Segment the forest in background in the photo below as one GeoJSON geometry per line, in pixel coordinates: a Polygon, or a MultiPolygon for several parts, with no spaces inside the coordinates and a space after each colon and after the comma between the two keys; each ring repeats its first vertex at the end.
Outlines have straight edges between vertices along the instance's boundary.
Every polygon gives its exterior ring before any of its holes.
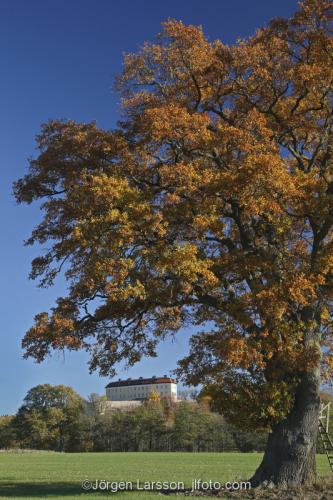
{"type": "MultiPolygon", "coordinates": [[[[94,394],[84,399],[68,386],[52,386],[48,384],[41,384],[29,390],[21,406],[15,415],[0,415],[0,449],[22,449],[49,450],[70,452],[109,451],[159,451],[218,452],[234,451],[247,452],[264,450],[267,438],[267,432],[257,432],[235,429],[223,416],[211,410],[209,399],[188,391],[184,391],[183,397],[187,398],[196,396],[196,399],[184,399],[176,403],[166,399],[159,398],[158,394],[154,393],[138,407],[129,411],[108,410],[104,398],[94,394]]],[[[323,393],[322,400],[333,400],[329,394],[323,393]]],[[[318,442],[318,451],[323,452],[318,442]]]]}

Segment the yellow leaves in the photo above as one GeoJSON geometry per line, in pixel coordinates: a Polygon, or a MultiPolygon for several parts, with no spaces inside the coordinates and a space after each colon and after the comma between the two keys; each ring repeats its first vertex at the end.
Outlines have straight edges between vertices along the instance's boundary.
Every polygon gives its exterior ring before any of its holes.
{"type": "Polygon", "coordinates": [[[318,276],[321,280],[321,285],[327,281],[326,285],[329,285],[330,280],[330,276],[333,270],[333,246],[332,241],[329,241],[324,251],[320,256],[317,261],[316,271],[318,272],[318,276]]]}
{"type": "Polygon", "coordinates": [[[218,211],[211,205],[209,208],[208,213],[203,213],[194,217],[193,222],[193,226],[195,230],[198,235],[198,237],[204,239],[207,233],[211,232],[217,235],[217,237],[223,237],[223,230],[225,227],[225,225],[218,215],[218,211]]]}
{"type": "Polygon", "coordinates": [[[242,338],[238,337],[235,333],[235,336],[231,338],[226,338],[223,343],[221,355],[226,362],[237,368],[248,369],[253,366],[257,366],[257,369],[265,366],[264,359],[258,348],[258,345],[253,345],[252,339],[242,338]]]}
{"type": "MultiPolygon", "coordinates": [[[[331,90],[333,67],[331,56],[333,43],[324,29],[317,29],[315,19],[325,22],[325,0],[307,0],[301,13],[290,21],[275,21],[248,40],[231,47],[206,41],[202,29],[169,19],[156,43],[146,43],[139,54],[126,55],[123,75],[118,80],[126,116],[116,132],[101,131],[95,125],[53,121],[45,125],[38,140],[39,157],[31,162],[30,172],[15,185],[18,201],[43,200],[45,217],[28,242],[51,247],[45,256],[33,260],[32,278],[41,276],[48,285],[62,269],[69,283],[69,304],[60,304],[51,315],[40,314],[23,342],[30,355],[42,360],[53,346],[76,348],[92,341],[92,366],[107,374],[118,361],[137,362],[142,354],[154,355],[155,342],[189,323],[206,326],[211,322],[217,330],[192,353],[187,366],[198,371],[196,383],[212,376],[217,383],[223,379],[230,415],[237,419],[246,405],[251,409],[250,420],[267,426],[278,422],[289,409],[296,373],[312,369],[320,362],[318,344],[305,337],[317,320],[319,332],[331,339],[333,251],[332,230],[332,101],[331,90]],[[306,305],[312,313],[311,320],[301,320],[306,305]]],[[[325,353],[322,363],[325,375],[332,373],[331,346],[323,342],[325,353]]]]}
{"type": "Polygon", "coordinates": [[[161,35],[162,38],[170,39],[170,48],[168,56],[168,62],[179,68],[183,68],[185,73],[191,71],[201,73],[209,66],[214,56],[214,49],[210,43],[206,40],[201,27],[190,25],[185,25],[180,21],[170,19],[162,24],[164,29],[161,35]]]}
{"type": "Polygon", "coordinates": [[[175,192],[171,193],[167,193],[164,199],[165,200],[165,204],[166,206],[170,205],[173,206],[179,202],[181,201],[181,197],[175,192]]]}
{"type": "Polygon", "coordinates": [[[291,303],[296,304],[300,307],[313,303],[317,295],[318,284],[322,282],[322,278],[319,274],[317,277],[310,273],[306,274],[301,271],[297,273],[294,269],[290,269],[289,274],[285,274],[283,282],[279,286],[275,285],[270,287],[266,287],[256,292],[254,299],[256,303],[261,315],[270,321],[272,320],[276,321],[281,320],[288,311],[291,303]]]}
{"type": "Polygon", "coordinates": [[[171,307],[165,306],[160,308],[158,318],[156,324],[157,329],[156,331],[157,335],[161,335],[163,337],[166,331],[170,331],[177,332],[181,328],[183,315],[182,308],[178,306],[171,307]]]}
{"type": "Polygon", "coordinates": [[[210,269],[213,263],[210,259],[205,258],[201,259],[199,255],[198,249],[195,245],[185,244],[184,245],[166,249],[157,265],[157,271],[164,273],[168,273],[169,272],[174,275],[176,279],[180,279],[183,283],[184,289],[189,293],[196,282],[201,279],[206,286],[213,287],[218,284],[218,280],[214,273],[210,269]]]}
{"type": "Polygon", "coordinates": [[[280,320],[286,312],[287,306],[286,302],[277,289],[269,288],[256,293],[254,299],[257,304],[259,310],[262,317],[271,318],[275,321],[280,320]]]}
{"type": "Polygon", "coordinates": [[[321,21],[333,18],[332,17],[331,10],[332,5],[330,0],[303,0],[300,4],[301,10],[295,14],[295,18],[298,22],[302,22],[308,24],[313,28],[313,18],[321,21]]]}
{"type": "Polygon", "coordinates": [[[324,353],[321,370],[323,383],[324,382],[326,382],[330,383],[332,379],[333,373],[333,359],[332,350],[329,351],[324,353]]]}
{"type": "Polygon", "coordinates": [[[290,296],[294,301],[304,305],[308,303],[316,297],[316,283],[314,283],[312,275],[309,279],[302,273],[293,278],[293,282],[291,286],[289,286],[288,291],[290,296]]]}
{"type": "Polygon", "coordinates": [[[216,51],[221,49],[220,44],[211,44],[207,42],[200,28],[193,26],[186,26],[179,21],[169,20],[163,24],[164,31],[158,36],[158,43],[145,43],[140,53],[127,55],[124,61],[124,73],[118,80],[118,86],[123,92],[123,104],[127,110],[134,111],[137,105],[153,106],[162,101],[170,100],[187,102],[192,99],[191,94],[196,94],[196,99],[206,98],[206,91],[210,89],[205,85],[205,75],[212,64],[217,62],[216,51]],[[132,85],[134,81],[137,85],[134,92],[132,85]],[[149,88],[145,88],[147,84],[149,88]]]}
{"type": "Polygon", "coordinates": [[[321,321],[322,319],[323,323],[326,323],[328,321],[330,321],[330,315],[329,311],[327,307],[324,307],[321,313],[321,321]]]}
{"type": "Polygon", "coordinates": [[[89,177],[86,183],[76,186],[69,195],[69,201],[76,206],[76,224],[72,231],[72,238],[76,245],[89,246],[92,240],[100,241],[106,238],[112,233],[111,247],[117,248],[130,243],[135,235],[139,223],[148,219],[153,223],[150,206],[136,188],[130,186],[126,178],[114,177],[101,174],[102,175],[89,177]]]}
{"type": "Polygon", "coordinates": [[[148,109],[142,116],[142,121],[149,132],[152,139],[158,142],[165,140],[176,140],[183,141],[189,146],[199,145],[210,139],[211,133],[207,128],[210,121],[208,114],[198,113],[189,113],[186,107],[171,103],[170,104],[148,109]]]}
{"type": "Polygon", "coordinates": [[[156,390],[152,390],[148,395],[148,401],[155,402],[159,402],[161,399],[161,393],[156,390]]]}
{"type": "MultiPolygon", "coordinates": [[[[198,192],[206,186],[209,189],[213,189],[214,185],[214,181],[217,177],[216,173],[212,172],[211,169],[207,168],[198,161],[194,161],[190,163],[179,162],[176,168],[167,165],[163,166],[159,169],[159,173],[162,184],[167,186],[172,185],[174,190],[171,193],[167,193],[166,198],[168,201],[173,199],[177,202],[176,197],[178,197],[178,200],[190,195],[190,194],[198,192]]],[[[202,204],[204,207],[204,199],[202,204]]]]}
{"type": "Polygon", "coordinates": [[[108,300],[112,302],[113,301],[120,301],[125,302],[128,298],[135,299],[144,300],[147,294],[145,285],[137,279],[133,284],[129,284],[125,286],[124,284],[120,283],[121,287],[118,283],[113,283],[112,281],[106,285],[105,289],[108,296],[108,300]]]}
{"type": "Polygon", "coordinates": [[[190,48],[193,46],[198,46],[201,48],[204,46],[210,46],[205,39],[202,28],[196,26],[190,25],[184,25],[183,22],[172,19],[168,19],[167,21],[162,23],[164,30],[163,34],[168,37],[175,41],[181,42],[182,41],[186,48],[190,48]]]}
{"type": "Polygon", "coordinates": [[[55,330],[66,330],[70,331],[74,329],[75,324],[72,318],[67,318],[63,316],[56,314],[52,316],[52,321],[55,328],[55,330]]]}

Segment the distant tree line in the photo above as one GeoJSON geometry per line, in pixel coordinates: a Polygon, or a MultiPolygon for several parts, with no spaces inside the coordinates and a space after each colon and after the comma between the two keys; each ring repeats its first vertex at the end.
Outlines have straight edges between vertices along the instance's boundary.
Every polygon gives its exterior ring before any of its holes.
{"type": "Polygon", "coordinates": [[[21,406],[16,414],[11,416],[0,416],[0,449],[22,448],[71,452],[94,451],[178,451],[199,452],[210,451],[214,452],[225,451],[263,451],[266,440],[266,433],[238,432],[220,415],[211,411],[207,400],[195,401],[189,399],[176,403],[161,399],[152,394],[141,406],[129,411],[109,411],[104,403],[104,398],[93,394],[86,401],[70,387],[42,384],[29,390],[21,406]]]}
{"type": "MultiPolygon", "coordinates": [[[[0,416],[0,449],[20,448],[71,452],[94,451],[164,451],[212,452],[231,451],[247,452],[264,450],[268,433],[241,431],[227,422],[222,415],[211,411],[209,399],[200,397],[199,392],[187,391],[182,392],[183,401],[176,403],[159,398],[158,393],[151,393],[150,397],[141,406],[129,411],[109,411],[104,398],[92,393],[86,400],[69,387],[60,385],[55,387],[45,383],[29,390],[17,414],[0,416]]],[[[333,401],[333,397],[326,393],[321,393],[322,401],[333,401]]],[[[333,435],[333,417],[330,423],[330,434],[333,435]]],[[[324,451],[319,440],[318,452],[324,451]]]]}
{"type": "MultiPolygon", "coordinates": [[[[223,416],[211,411],[209,401],[195,393],[190,394],[198,400],[186,399],[177,403],[161,399],[157,393],[153,393],[141,406],[129,411],[108,411],[104,397],[93,394],[86,400],[77,394],[72,388],[60,385],[55,387],[44,383],[29,390],[18,412],[12,416],[0,416],[0,449],[20,448],[71,452],[106,451],[165,451],[210,452],[233,451],[247,452],[264,450],[267,437],[266,432],[257,432],[239,431],[226,421],[223,416]]],[[[324,401],[333,401],[332,397],[325,393],[321,395],[324,401]]],[[[322,445],[318,442],[318,452],[323,452],[322,445]]],[[[333,420],[329,431],[333,435],[333,420]]]]}

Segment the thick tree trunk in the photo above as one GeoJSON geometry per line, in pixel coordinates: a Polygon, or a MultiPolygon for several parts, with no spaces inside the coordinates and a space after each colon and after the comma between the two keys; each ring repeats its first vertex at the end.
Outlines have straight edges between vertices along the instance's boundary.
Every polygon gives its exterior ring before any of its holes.
{"type": "Polygon", "coordinates": [[[299,486],[306,483],[313,483],[316,477],[316,465],[315,460],[320,400],[320,383],[318,370],[304,374],[297,389],[294,407],[286,419],[277,425],[269,435],[265,453],[261,464],[250,481],[253,487],[259,486],[274,487],[272,486],[291,487],[299,486]]]}

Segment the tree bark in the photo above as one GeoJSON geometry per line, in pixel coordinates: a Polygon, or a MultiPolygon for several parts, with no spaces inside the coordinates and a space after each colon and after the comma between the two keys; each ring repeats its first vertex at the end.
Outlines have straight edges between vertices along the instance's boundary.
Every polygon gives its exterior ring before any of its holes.
{"type": "Polygon", "coordinates": [[[276,425],[269,435],[264,456],[261,464],[250,481],[253,487],[261,486],[266,487],[292,487],[313,483],[316,478],[316,448],[320,402],[320,384],[319,369],[312,372],[304,373],[296,390],[295,402],[293,408],[285,420],[276,425]]]}

